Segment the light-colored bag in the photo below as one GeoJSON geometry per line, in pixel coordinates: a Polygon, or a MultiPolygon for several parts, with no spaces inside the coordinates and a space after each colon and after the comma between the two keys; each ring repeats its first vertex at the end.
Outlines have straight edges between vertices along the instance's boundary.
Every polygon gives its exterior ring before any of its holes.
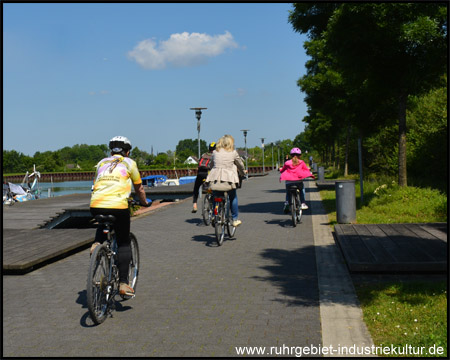
{"type": "Polygon", "coordinates": [[[216,180],[212,182],[210,182],[210,186],[211,190],[216,191],[229,191],[235,188],[235,187],[234,183],[222,181],[216,180]]]}

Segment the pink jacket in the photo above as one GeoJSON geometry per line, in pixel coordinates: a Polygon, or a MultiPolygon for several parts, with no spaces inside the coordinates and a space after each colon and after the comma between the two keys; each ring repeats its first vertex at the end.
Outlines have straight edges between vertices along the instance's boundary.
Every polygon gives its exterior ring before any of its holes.
{"type": "Polygon", "coordinates": [[[304,161],[300,160],[299,165],[295,166],[292,164],[292,160],[288,160],[280,170],[281,175],[280,177],[280,181],[284,181],[286,180],[291,181],[302,180],[308,177],[315,178],[306,165],[304,161]]]}

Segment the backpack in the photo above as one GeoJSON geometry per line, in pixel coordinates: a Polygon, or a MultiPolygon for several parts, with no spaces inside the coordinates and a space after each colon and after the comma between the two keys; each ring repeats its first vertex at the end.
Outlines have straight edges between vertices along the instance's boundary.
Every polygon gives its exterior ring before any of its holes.
{"type": "Polygon", "coordinates": [[[204,170],[210,170],[211,168],[210,161],[211,163],[211,157],[207,157],[205,156],[201,158],[199,162],[198,168],[204,170]]]}

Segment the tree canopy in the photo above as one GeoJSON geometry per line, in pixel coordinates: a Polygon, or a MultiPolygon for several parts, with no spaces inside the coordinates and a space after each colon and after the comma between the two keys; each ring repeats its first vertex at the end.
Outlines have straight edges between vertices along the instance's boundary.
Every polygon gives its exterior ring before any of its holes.
{"type": "Polygon", "coordinates": [[[356,129],[358,136],[376,136],[382,127],[397,125],[397,137],[398,183],[403,186],[407,184],[406,117],[410,98],[422,96],[432,89],[438,87],[440,79],[447,70],[446,66],[448,59],[447,4],[439,3],[295,3],[288,19],[295,31],[307,34],[309,39],[304,46],[311,59],[306,64],[307,72],[297,83],[306,95],[308,114],[304,120],[308,125],[309,136],[319,147],[332,148],[343,136],[356,129]]]}

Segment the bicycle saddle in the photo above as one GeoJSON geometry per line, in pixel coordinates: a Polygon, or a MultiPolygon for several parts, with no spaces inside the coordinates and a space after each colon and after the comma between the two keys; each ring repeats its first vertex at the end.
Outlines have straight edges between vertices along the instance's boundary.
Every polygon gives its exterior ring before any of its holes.
{"type": "Polygon", "coordinates": [[[96,221],[100,223],[105,223],[109,222],[110,223],[114,223],[116,220],[115,216],[111,215],[96,215],[95,218],[96,221]]]}

